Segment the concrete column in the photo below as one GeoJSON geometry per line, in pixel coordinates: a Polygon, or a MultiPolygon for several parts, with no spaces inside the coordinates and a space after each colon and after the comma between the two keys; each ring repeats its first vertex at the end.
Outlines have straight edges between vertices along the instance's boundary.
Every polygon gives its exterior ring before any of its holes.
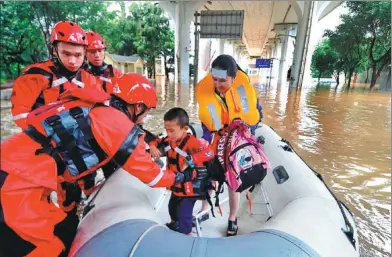
{"type": "Polygon", "coordinates": [[[165,73],[165,67],[164,56],[161,56],[161,74],[164,78],[166,74],[165,73]]]}
{"type": "Polygon", "coordinates": [[[268,55],[269,57],[267,58],[273,58],[273,49],[272,45],[269,46],[268,55]]]}
{"type": "Polygon", "coordinates": [[[292,55],[288,52],[290,48],[289,45],[292,41],[295,36],[296,32],[295,27],[296,29],[296,25],[292,24],[286,24],[288,25],[283,25],[283,29],[280,32],[281,37],[280,37],[282,41],[281,54],[279,65],[279,70],[278,83],[286,83],[287,72],[289,67],[288,68],[288,64],[287,59],[292,59],[292,55]]]}
{"type": "Polygon", "coordinates": [[[292,65],[291,76],[292,80],[289,85],[295,87],[301,86],[299,82],[302,67],[302,59],[305,53],[304,54],[308,27],[311,11],[312,2],[308,0],[304,2],[304,6],[302,18],[298,25],[296,39],[296,43],[294,52],[293,67],[292,65]]]}
{"type": "Polygon", "coordinates": [[[225,53],[224,52],[225,39],[218,39],[219,45],[219,54],[217,55],[221,55],[225,53]]]}
{"type": "Polygon", "coordinates": [[[280,41],[280,39],[275,39],[275,41],[273,53],[273,63],[272,72],[272,76],[275,80],[278,77],[279,73],[279,64],[281,56],[281,51],[282,45],[280,41]]]}
{"type": "Polygon", "coordinates": [[[312,15],[312,19],[308,41],[309,41],[306,51],[304,55],[306,54],[306,60],[304,66],[304,71],[302,71],[304,75],[302,84],[307,84],[311,83],[311,69],[310,69],[312,57],[314,51],[320,37],[322,37],[323,31],[318,21],[319,19],[318,12],[317,10],[320,5],[322,5],[322,2],[315,1],[312,15]]]}
{"type": "Polygon", "coordinates": [[[198,75],[198,79],[199,81],[205,77],[209,70],[209,62],[211,58],[211,48],[212,44],[211,39],[200,39],[199,44],[199,50],[198,75]]]}
{"type": "Polygon", "coordinates": [[[190,39],[190,27],[191,21],[194,17],[194,13],[199,7],[200,3],[188,2],[165,2],[161,1],[159,4],[165,11],[169,13],[173,20],[175,25],[175,82],[179,82],[184,85],[189,85],[189,61],[190,39]]]}

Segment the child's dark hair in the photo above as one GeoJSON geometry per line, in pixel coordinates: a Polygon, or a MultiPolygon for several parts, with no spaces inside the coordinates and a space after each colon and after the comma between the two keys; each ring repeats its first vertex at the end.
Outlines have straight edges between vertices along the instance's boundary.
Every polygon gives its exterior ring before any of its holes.
{"type": "Polygon", "coordinates": [[[178,125],[182,128],[186,126],[189,126],[189,117],[186,111],[182,108],[178,107],[174,107],[165,113],[164,117],[164,121],[172,121],[176,120],[178,125]]]}
{"type": "Polygon", "coordinates": [[[236,77],[238,68],[237,64],[233,57],[229,55],[226,55],[222,54],[224,55],[220,55],[212,62],[211,67],[214,68],[222,69],[227,71],[227,75],[228,75],[234,78],[236,77]]]}

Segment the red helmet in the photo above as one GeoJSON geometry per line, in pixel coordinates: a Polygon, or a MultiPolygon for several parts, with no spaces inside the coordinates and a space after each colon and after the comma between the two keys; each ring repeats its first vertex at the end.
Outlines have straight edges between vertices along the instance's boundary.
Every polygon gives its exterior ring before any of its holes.
{"type": "Polygon", "coordinates": [[[155,89],[151,82],[141,75],[134,73],[126,73],[119,77],[116,84],[113,89],[113,94],[125,101],[126,103],[131,104],[143,103],[149,108],[155,108],[157,105],[157,97],[155,89]]]}
{"type": "Polygon", "coordinates": [[[106,44],[102,36],[96,32],[90,31],[91,32],[86,32],[87,36],[88,43],[88,47],[87,50],[97,50],[104,49],[106,48],[106,44]]]}
{"type": "Polygon", "coordinates": [[[51,33],[50,40],[50,42],[52,45],[57,41],[65,42],[79,45],[83,45],[87,46],[89,44],[88,43],[85,31],[77,24],[69,21],[61,21],[56,24],[53,29],[51,33]]]}

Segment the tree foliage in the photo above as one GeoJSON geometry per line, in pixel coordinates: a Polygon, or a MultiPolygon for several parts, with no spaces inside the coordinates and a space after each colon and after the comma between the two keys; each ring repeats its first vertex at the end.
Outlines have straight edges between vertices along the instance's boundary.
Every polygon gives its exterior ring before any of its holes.
{"type": "Polygon", "coordinates": [[[327,30],[324,35],[327,39],[330,49],[323,43],[320,44],[313,55],[312,62],[312,73],[316,76],[322,74],[325,70],[332,69],[335,79],[337,74],[343,71],[348,79],[348,88],[351,83],[351,78],[354,72],[368,71],[372,69],[370,88],[374,86],[382,70],[386,68],[391,62],[391,2],[387,1],[361,2],[346,2],[349,13],[341,16],[342,22],[334,31],[327,30]],[[333,60],[327,61],[332,56],[334,56],[333,60]]]}
{"type": "Polygon", "coordinates": [[[329,77],[333,76],[339,85],[339,75],[343,69],[342,65],[342,61],[339,54],[331,45],[330,40],[323,40],[316,48],[313,54],[312,58],[312,62],[311,69],[313,77],[317,77],[319,82],[321,77],[329,77]]]}
{"type": "Polygon", "coordinates": [[[364,42],[367,46],[367,58],[369,65],[372,69],[372,75],[370,87],[373,88],[381,72],[387,65],[391,63],[391,1],[375,1],[373,2],[347,2],[347,5],[353,18],[358,24],[363,33],[364,42]]]}
{"type": "Polygon", "coordinates": [[[87,31],[92,30],[101,34],[107,42],[109,52],[128,56],[137,54],[147,61],[147,67],[151,76],[155,73],[155,59],[163,54],[165,57],[174,56],[174,35],[169,26],[169,22],[160,7],[151,3],[135,4],[130,5],[129,15],[127,16],[124,2],[118,2],[122,11],[108,11],[109,2],[98,1],[60,2],[44,2],[40,1],[24,2],[15,2],[7,1],[1,3],[1,59],[1,81],[11,80],[18,76],[23,68],[27,65],[47,59],[50,55],[51,50],[49,42],[50,33],[54,25],[60,20],[70,20],[79,24],[87,31]]]}

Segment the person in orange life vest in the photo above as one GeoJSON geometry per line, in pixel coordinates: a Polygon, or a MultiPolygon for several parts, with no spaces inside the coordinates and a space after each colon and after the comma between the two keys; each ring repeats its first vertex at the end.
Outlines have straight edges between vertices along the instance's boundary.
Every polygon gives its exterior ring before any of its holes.
{"type": "Polygon", "coordinates": [[[53,29],[50,36],[50,42],[54,55],[50,60],[33,64],[25,68],[20,76],[15,80],[11,97],[12,106],[11,111],[14,121],[21,129],[27,129],[26,119],[27,115],[33,110],[43,105],[56,101],[61,93],[71,88],[94,88],[98,90],[102,90],[101,85],[96,82],[96,78],[81,68],[84,64],[86,49],[88,44],[86,35],[83,29],[75,23],[68,21],[61,21],[56,24],[53,29]]]}
{"type": "MultiPolygon", "coordinates": [[[[167,157],[167,170],[174,172],[182,170],[192,169],[192,166],[205,168],[204,163],[213,159],[214,153],[205,140],[197,138],[191,134],[187,133],[189,126],[189,118],[187,113],[183,108],[174,107],[164,114],[164,126],[168,136],[162,139],[158,138],[150,143],[150,153],[155,158],[159,158],[162,152],[158,149],[160,145],[164,147],[164,151],[167,157]]],[[[192,213],[195,202],[202,197],[207,194],[208,188],[208,182],[207,179],[203,185],[197,185],[189,182],[171,187],[172,193],[168,206],[171,222],[166,224],[171,229],[187,235],[191,235],[192,227],[192,213]]]]}
{"type": "MultiPolygon", "coordinates": [[[[108,93],[112,93],[113,86],[118,78],[122,73],[111,65],[104,63],[105,53],[107,47],[106,43],[101,35],[92,31],[88,31],[90,32],[86,32],[88,43],[86,56],[87,56],[88,63],[84,67],[86,71],[90,73],[96,77],[97,82],[101,84],[103,90],[108,93]]],[[[85,178],[85,185],[86,190],[84,190],[86,195],[94,189],[93,184],[95,183],[95,179],[97,172],[90,174],[90,176],[85,178]]],[[[103,173],[105,178],[109,178],[110,174],[119,168],[114,162],[110,162],[105,165],[102,168],[103,173]]]]}
{"type": "MultiPolygon", "coordinates": [[[[253,134],[262,118],[262,109],[258,102],[256,93],[245,72],[242,71],[232,56],[226,55],[220,55],[211,64],[212,72],[199,82],[196,88],[195,94],[199,107],[199,117],[201,121],[203,130],[203,138],[211,143],[212,133],[213,133],[230,124],[235,118],[239,118],[250,126],[253,134]]],[[[236,235],[238,229],[236,215],[239,207],[240,193],[234,192],[229,187],[229,199],[230,213],[228,223],[227,236],[236,235]]],[[[203,201],[201,212],[208,208],[208,203],[203,201]]],[[[208,219],[208,214],[204,214],[201,220],[208,219]]]]}
{"type": "Polygon", "coordinates": [[[103,88],[105,92],[111,93],[116,80],[122,73],[111,65],[104,62],[106,47],[107,47],[106,43],[101,35],[95,32],[91,31],[86,33],[88,42],[87,53],[88,65],[86,66],[86,70],[96,77],[98,81],[102,84],[102,88],[103,88]]]}
{"type": "Polygon", "coordinates": [[[10,256],[45,257],[66,256],[76,232],[78,222],[75,199],[67,198],[80,196],[80,190],[76,189],[77,181],[112,160],[125,170],[151,187],[169,187],[189,181],[206,179],[196,170],[187,170],[183,172],[162,171],[145,150],[144,134],[138,126],[151,108],[155,108],[157,103],[155,90],[148,80],[137,74],[125,74],[119,78],[115,93],[111,96],[105,92],[92,89],[71,89],[62,94],[59,101],[40,107],[28,116],[28,128],[1,143],[2,153],[0,159],[0,256],[10,256]],[[59,208],[50,200],[49,196],[52,191],[57,192],[59,208]]]}

